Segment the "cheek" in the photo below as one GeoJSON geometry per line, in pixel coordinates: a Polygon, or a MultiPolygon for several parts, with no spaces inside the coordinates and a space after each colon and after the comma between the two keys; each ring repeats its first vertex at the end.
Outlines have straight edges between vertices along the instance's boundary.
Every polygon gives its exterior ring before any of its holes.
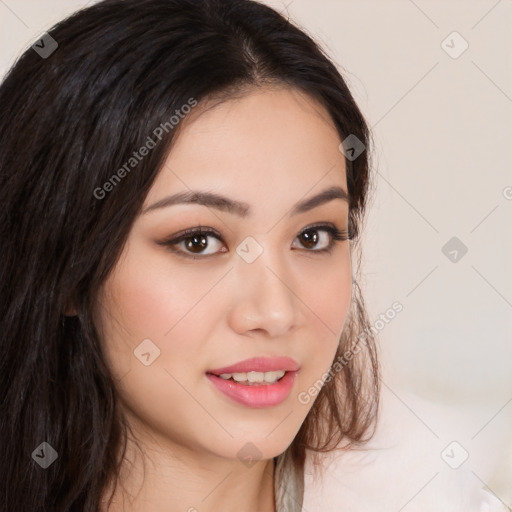
{"type": "Polygon", "coordinates": [[[299,403],[308,408],[312,406],[313,400],[318,394],[322,386],[322,380],[329,370],[334,359],[350,308],[352,295],[352,275],[350,259],[345,260],[338,260],[331,270],[326,269],[315,278],[311,276],[303,282],[301,296],[306,304],[309,317],[310,333],[308,343],[307,365],[300,374],[299,383],[299,403]]]}
{"type": "Polygon", "coordinates": [[[183,364],[190,362],[197,362],[197,353],[201,339],[200,333],[208,329],[209,323],[214,321],[214,308],[198,308],[199,304],[208,298],[208,292],[219,278],[211,274],[203,279],[198,278],[192,279],[190,273],[177,271],[170,263],[166,253],[157,256],[144,253],[142,248],[132,247],[124,260],[123,258],[105,284],[101,322],[105,349],[113,371],[118,377],[139,368],[141,362],[137,357],[149,352],[151,356],[145,356],[146,362],[155,360],[150,366],[174,369],[178,360],[183,364]],[[198,323],[197,314],[201,310],[201,322],[198,323]]]}
{"type": "Polygon", "coordinates": [[[123,403],[134,416],[158,431],[182,444],[190,442],[189,436],[201,436],[205,426],[219,435],[217,426],[208,423],[208,417],[191,395],[200,397],[202,373],[203,343],[216,318],[214,309],[208,301],[215,293],[208,294],[220,277],[211,274],[191,279],[191,273],[177,271],[175,266],[171,267],[166,257],[144,254],[132,246],[131,251],[120,263],[105,284],[105,293],[102,301],[105,305],[101,316],[102,336],[107,362],[116,381],[116,389],[123,403]],[[194,434],[184,434],[184,425],[188,426],[186,430],[194,434]]]}
{"type": "Polygon", "coordinates": [[[328,345],[336,344],[343,328],[351,302],[352,292],[352,276],[350,258],[338,258],[335,262],[328,264],[316,274],[310,273],[302,282],[301,291],[304,302],[308,308],[313,323],[320,338],[328,342],[328,345]]]}

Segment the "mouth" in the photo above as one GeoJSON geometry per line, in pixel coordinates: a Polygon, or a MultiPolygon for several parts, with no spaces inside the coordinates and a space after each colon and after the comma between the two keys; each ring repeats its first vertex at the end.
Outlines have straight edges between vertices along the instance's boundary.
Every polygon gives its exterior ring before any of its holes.
{"type": "Polygon", "coordinates": [[[222,395],[239,404],[253,408],[273,407],[282,403],[288,398],[294,385],[295,379],[300,368],[299,363],[288,357],[257,357],[248,359],[227,367],[206,371],[206,377],[222,395]]]}
{"type": "Polygon", "coordinates": [[[207,378],[215,388],[216,392],[220,392],[224,398],[228,398],[230,402],[234,402],[250,408],[266,408],[276,406],[286,401],[290,395],[295,382],[298,371],[273,370],[268,372],[257,372],[253,371],[247,372],[224,373],[219,375],[209,372],[205,373],[207,378]]]}

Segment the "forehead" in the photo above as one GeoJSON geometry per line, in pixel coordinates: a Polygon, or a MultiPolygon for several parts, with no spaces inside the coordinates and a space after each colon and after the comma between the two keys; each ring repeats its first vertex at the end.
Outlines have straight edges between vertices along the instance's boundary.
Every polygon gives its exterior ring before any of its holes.
{"type": "Polygon", "coordinates": [[[253,89],[243,95],[221,101],[212,99],[197,106],[182,122],[164,166],[146,200],[146,205],[159,199],[167,192],[195,189],[211,189],[252,202],[250,198],[262,198],[279,195],[285,203],[288,195],[294,203],[301,195],[335,185],[342,186],[346,191],[345,158],[339,149],[340,137],[329,114],[321,104],[308,95],[296,89],[281,87],[253,89]]]}
{"type": "MultiPolygon", "coordinates": [[[[184,138],[202,140],[208,138],[211,146],[219,145],[224,146],[234,143],[241,144],[246,143],[255,147],[273,142],[286,148],[286,142],[298,142],[307,137],[309,141],[308,146],[318,145],[321,139],[330,138],[327,142],[338,141],[339,135],[329,114],[323,105],[316,99],[300,90],[282,85],[277,85],[270,87],[253,88],[227,99],[218,100],[214,98],[201,102],[184,120],[177,138],[184,138]],[[258,139],[254,139],[253,135],[259,135],[258,139]]],[[[301,148],[293,147],[294,151],[299,152],[301,148]]]]}

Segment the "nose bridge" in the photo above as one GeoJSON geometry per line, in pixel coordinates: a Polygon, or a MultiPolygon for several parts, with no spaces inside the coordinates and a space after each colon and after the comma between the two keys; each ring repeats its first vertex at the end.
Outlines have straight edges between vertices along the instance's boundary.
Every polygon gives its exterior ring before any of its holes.
{"type": "Polygon", "coordinates": [[[236,273],[240,288],[237,294],[236,306],[237,323],[252,329],[263,329],[274,335],[283,334],[292,327],[296,319],[298,303],[293,291],[292,273],[287,271],[288,268],[285,261],[285,254],[280,254],[278,250],[257,242],[260,248],[256,246],[254,239],[241,243],[237,250],[239,256],[236,260],[236,273]],[[250,253],[252,257],[247,257],[250,253]]]}

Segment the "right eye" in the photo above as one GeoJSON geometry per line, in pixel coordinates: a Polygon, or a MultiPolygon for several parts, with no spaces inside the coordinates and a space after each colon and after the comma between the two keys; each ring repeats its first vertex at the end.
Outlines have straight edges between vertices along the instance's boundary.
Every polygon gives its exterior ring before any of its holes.
{"type": "Polygon", "coordinates": [[[176,234],[169,239],[158,243],[167,247],[173,252],[181,256],[196,259],[211,256],[219,252],[226,252],[226,250],[222,251],[218,250],[219,246],[222,247],[221,238],[219,234],[211,228],[206,228],[199,226],[196,228],[192,228],[176,234]],[[211,248],[212,244],[208,242],[208,238],[215,240],[211,252],[205,252],[211,248]]]}

